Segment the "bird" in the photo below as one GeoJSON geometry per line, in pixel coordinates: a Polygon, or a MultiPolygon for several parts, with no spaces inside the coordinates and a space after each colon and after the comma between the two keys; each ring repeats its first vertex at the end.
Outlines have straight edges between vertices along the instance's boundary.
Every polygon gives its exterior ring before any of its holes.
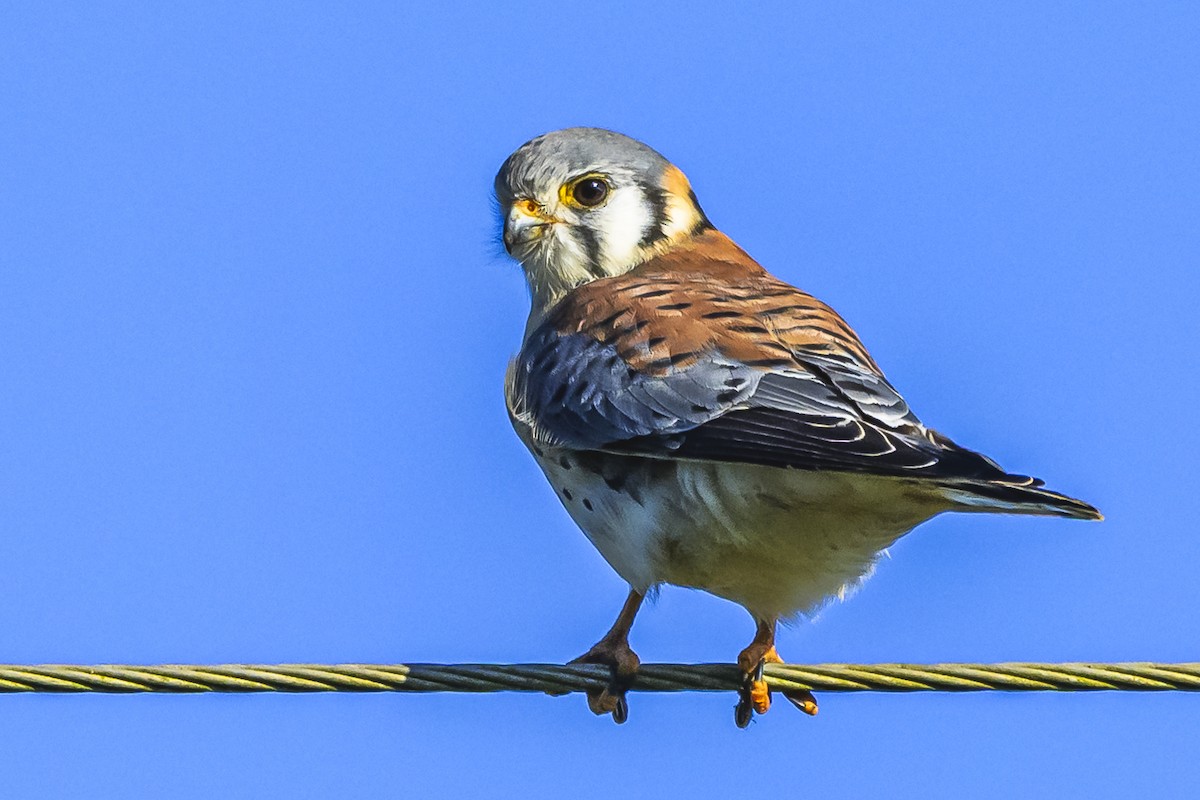
{"type": "MultiPolygon", "coordinates": [[[[503,162],[494,183],[504,247],[523,269],[531,300],[521,346],[505,372],[505,399],[511,423],[575,523],[630,589],[612,629],[573,663],[605,664],[613,676],[605,689],[588,692],[589,709],[623,723],[628,717],[627,694],[641,661],[629,645],[629,631],[645,597],[665,584],[698,589],[743,606],[755,622],[755,637],[736,659],[741,679],[734,721],[741,728],[772,705],[763,665],[782,662],[775,646],[777,625],[812,616],[865,581],[887,548],[918,525],[944,512],[990,512],[1100,520],[1101,512],[1087,503],[1046,489],[1042,480],[1007,472],[992,460],[925,426],[887,379],[850,326],[827,304],[773,276],[708,219],[684,173],[651,146],[603,128],[575,127],[546,133],[521,145],[503,162]]],[[[816,714],[817,702],[809,692],[788,691],[784,696],[807,714],[816,714]]]]}

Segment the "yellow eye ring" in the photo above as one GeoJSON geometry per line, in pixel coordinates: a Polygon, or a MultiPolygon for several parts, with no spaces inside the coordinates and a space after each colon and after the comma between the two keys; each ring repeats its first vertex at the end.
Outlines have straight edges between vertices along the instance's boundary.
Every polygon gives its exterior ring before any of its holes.
{"type": "Polygon", "coordinates": [[[564,204],[575,207],[588,208],[595,208],[601,206],[608,198],[612,188],[606,176],[594,173],[581,176],[563,185],[560,189],[560,199],[564,204]]]}

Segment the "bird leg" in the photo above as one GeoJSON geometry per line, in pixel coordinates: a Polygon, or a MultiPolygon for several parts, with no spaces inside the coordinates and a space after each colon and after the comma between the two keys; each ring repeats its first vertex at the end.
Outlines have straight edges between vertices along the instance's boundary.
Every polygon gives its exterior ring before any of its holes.
{"type": "Polygon", "coordinates": [[[625,693],[636,675],[640,660],[629,645],[628,636],[635,617],[644,599],[644,595],[631,589],[622,609],[610,630],[591,648],[584,654],[569,663],[607,664],[612,670],[612,679],[609,685],[601,690],[592,690],[587,693],[589,709],[596,715],[612,714],[614,721],[619,724],[624,723],[629,715],[625,693]]]}
{"type": "MultiPolygon", "coordinates": [[[[738,656],[738,666],[743,675],[743,686],[739,691],[739,701],[735,709],[735,721],[739,728],[745,728],[750,722],[752,713],[763,714],[769,709],[771,702],[770,690],[763,676],[764,665],[768,663],[784,663],[775,648],[775,632],[777,620],[766,620],[758,619],[755,639],[738,656]]],[[[812,694],[806,690],[783,690],[784,696],[798,708],[811,716],[817,714],[817,703],[812,694]]]]}

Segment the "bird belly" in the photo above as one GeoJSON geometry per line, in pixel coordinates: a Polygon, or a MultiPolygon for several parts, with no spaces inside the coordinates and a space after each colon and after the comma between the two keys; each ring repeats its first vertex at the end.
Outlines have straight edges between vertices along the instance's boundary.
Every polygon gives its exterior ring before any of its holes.
{"type": "Polygon", "coordinates": [[[847,473],[807,471],[714,462],[678,461],[543,448],[535,456],[569,514],[615,571],[640,592],[660,582],[700,589],[741,604],[758,617],[771,618],[813,613],[832,597],[843,596],[870,575],[881,552],[914,526],[946,509],[945,502],[923,488],[920,482],[847,473]]]}
{"type": "Polygon", "coordinates": [[[768,619],[814,613],[833,597],[844,597],[869,577],[883,551],[912,528],[945,509],[945,503],[916,482],[850,473],[793,470],[745,465],[691,462],[678,465],[679,503],[666,514],[657,539],[659,572],[666,583],[700,588],[743,605],[755,616],[768,619]],[[691,525],[669,524],[671,519],[686,519],[691,525]]]}

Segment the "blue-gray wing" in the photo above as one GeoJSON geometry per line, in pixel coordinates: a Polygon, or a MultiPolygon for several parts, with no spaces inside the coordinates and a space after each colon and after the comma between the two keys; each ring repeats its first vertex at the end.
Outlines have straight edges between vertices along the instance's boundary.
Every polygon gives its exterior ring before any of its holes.
{"type": "Polygon", "coordinates": [[[923,426],[871,361],[848,347],[831,346],[825,340],[806,346],[761,324],[744,324],[741,330],[712,324],[735,317],[714,315],[707,323],[713,334],[705,338],[672,335],[672,329],[689,330],[666,317],[633,313],[611,322],[611,335],[581,325],[576,332],[563,332],[562,322],[552,319],[533,330],[511,368],[509,394],[513,413],[544,443],[582,450],[600,450],[648,456],[744,463],[801,469],[820,469],[922,477],[1011,478],[987,458],[959,447],[923,426]]]}

